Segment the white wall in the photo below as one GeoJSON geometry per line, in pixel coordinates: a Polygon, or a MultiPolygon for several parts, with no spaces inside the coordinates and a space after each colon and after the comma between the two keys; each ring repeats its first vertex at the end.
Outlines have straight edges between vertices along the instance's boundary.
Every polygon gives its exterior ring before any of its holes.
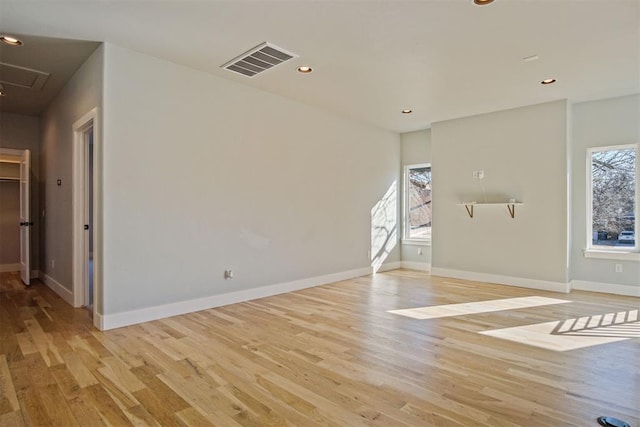
{"type": "Polygon", "coordinates": [[[401,134],[401,154],[402,164],[405,165],[427,163],[431,162],[431,129],[425,129],[401,134]]]}
{"type": "Polygon", "coordinates": [[[567,229],[567,105],[564,100],[436,123],[432,125],[431,144],[433,169],[434,203],[433,253],[432,258],[433,274],[451,275],[549,289],[567,291],[567,229]],[[517,206],[515,219],[510,217],[505,206],[476,206],[473,220],[469,217],[464,207],[455,205],[464,201],[491,202],[506,201],[511,198],[524,202],[524,206],[517,206]],[[485,178],[481,181],[472,178],[473,170],[484,170],[485,178]]]}
{"type": "MultiPolygon", "coordinates": [[[[401,160],[402,164],[400,181],[403,181],[404,166],[416,164],[431,163],[431,128],[423,130],[401,134],[401,160]]],[[[403,242],[401,248],[401,260],[408,266],[429,268],[431,261],[431,245],[419,245],[403,242]],[[422,254],[417,253],[420,250],[422,254]]],[[[404,188],[402,194],[404,197],[404,188]]]]}
{"type": "Polygon", "coordinates": [[[78,70],[42,115],[42,144],[43,206],[46,215],[44,219],[44,256],[41,268],[46,275],[68,290],[72,290],[72,163],[73,123],[95,107],[101,107],[102,100],[103,47],[99,47],[78,70]],[[62,183],[61,187],[55,182],[59,179],[62,183]],[[55,260],[55,267],[51,264],[55,260]]]}
{"type": "Polygon", "coordinates": [[[587,182],[586,159],[588,148],[612,145],[636,143],[640,142],[640,95],[629,96],[575,104],[572,113],[572,191],[572,221],[571,276],[573,280],[600,283],[599,291],[611,291],[619,285],[636,287],[640,287],[640,262],[636,261],[613,260],[584,258],[582,250],[586,248],[586,186],[587,182]],[[622,264],[623,270],[619,273],[615,273],[615,264],[622,264]]]}
{"type": "MultiPolygon", "coordinates": [[[[370,245],[372,207],[397,183],[400,160],[399,135],[362,125],[317,109],[165,61],[109,44],[105,46],[105,69],[103,186],[104,312],[108,315],[365,267],[370,264],[367,255],[370,245]],[[225,281],[222,272],[232,268],[236,277],[225,281]]],[[[396,246],[386,261],[400,261],[396,246]]]]}
{"type": "MultiPolygon", "coordinates": [[[[40,163],[40,118],[2,112],[0,116],[0,146],[3,148],[24,150],[29,149],[31,153],[31,192],[30,197],[31,219],[34,224],[31,230],[31,269],[37,271],[40,267],[40,237],[41,223],[39,215],[40,207],[40,188],[41,184],[40,163]]],[[[12,264],[11,259],[19,261],[19,239],[19,183],[2,183],[2,197],[0,201],[3,214],[1,231],[2,237],[2,248],[0,248],[0,264],[12,264]],[[10,207],[14,210],[11,214],[11,224],[6,223],[8,218],[5,214],[5,209],[10,207]],[[17,213],[18,221],[14,220],[17,213]]]]}

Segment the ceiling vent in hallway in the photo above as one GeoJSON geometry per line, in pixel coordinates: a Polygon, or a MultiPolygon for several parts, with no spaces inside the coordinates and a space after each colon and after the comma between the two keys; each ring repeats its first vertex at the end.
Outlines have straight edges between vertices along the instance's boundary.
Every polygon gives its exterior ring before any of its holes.
{"type": "Polygon", "coordinates": [[[220,67],[251,78],[269,69],[298,56],[274,45],[265,42],[236,57],[220,67]]]}
{"type": "Polygon", "coordinates": [[[41,90],[44,85],[50,77],[50,74],[40,71],[6,63],[0,62],[0,82],[8,85],[12,85],[34,90],[41,90]]]}

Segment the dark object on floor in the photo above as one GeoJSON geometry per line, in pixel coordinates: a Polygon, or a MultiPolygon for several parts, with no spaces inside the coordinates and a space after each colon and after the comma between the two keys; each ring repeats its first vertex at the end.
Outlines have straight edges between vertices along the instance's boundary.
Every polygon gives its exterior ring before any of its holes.
{"type": "Polygon", "coordinates": [[[602,416],[597,419],[598,423],[602,426],[609,427],[629,427],[631,426],[627,423],[623,421],[616,418],[606,416],[602,416]]]}

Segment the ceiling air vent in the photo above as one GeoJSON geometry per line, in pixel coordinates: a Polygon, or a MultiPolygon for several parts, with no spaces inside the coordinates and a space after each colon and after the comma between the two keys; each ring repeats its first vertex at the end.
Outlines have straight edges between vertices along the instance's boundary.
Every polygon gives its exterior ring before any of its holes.
{"type": "Polygon", "coordinates": [[[221,66],[221,67],[236,73],[241,74],[247,77],[253,77],[271,68],[298,56],[286,51],[274,45],[264,42],[221,66]]]}

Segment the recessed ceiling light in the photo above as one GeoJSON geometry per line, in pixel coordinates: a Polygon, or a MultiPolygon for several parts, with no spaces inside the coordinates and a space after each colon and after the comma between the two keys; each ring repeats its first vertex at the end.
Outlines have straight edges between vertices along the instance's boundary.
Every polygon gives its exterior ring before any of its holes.
{"type": "Polygon", "coordinates": [[[0,35],[0,42],[4,43],[11,46],[22,46],[23,42],[16,38],[8,35],[0,35]]]}
{"type": "Polygon", "coordinates": [[[402,112],[402,114],[408,114],[412,113],[412,110],[410,109],[403,109],[402,112]]]}
{"type": "Polygon", "coordinates": [[[477,5],[487,5],[493,2],[495,0],[474,0],[474,3],[477,5]]]}
{"type": "Polygon", "coordinates": [[[556,82],[556,79],[550,78],[551,79],[546,79],[542,81],[541,80],[541,84],[546,85],[551,84],[556,82]]]}
{"type": "Polygon", "coordinates": [[[297,70],[299,73],[306,74],[310,73],[314,70],[311,67],[307,66],[301,66],[297,68],[297,70]]]}

